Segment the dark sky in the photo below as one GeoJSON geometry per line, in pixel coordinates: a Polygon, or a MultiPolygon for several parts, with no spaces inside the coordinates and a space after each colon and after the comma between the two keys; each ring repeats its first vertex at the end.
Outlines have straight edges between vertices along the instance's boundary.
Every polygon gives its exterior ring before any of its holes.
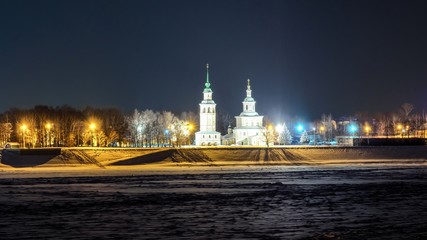
{"type": "Polygon", "coordinates": [[[89,105],[97,107],[117,107],[126,112],[135,108],[144,109],[182,111],[197,111],[202,95],[206,63],[210,63],[210,78],[218,110],[234,116],[241,112],[247,78],[251,79],[254,98],[257,102],[257,111],[272,118],[279,116],[299,116],[307,118],[319,118],[321,113],[331,113],[336,116],[363,111],[373,112],[394,110],[405,102],[413,103],[418,111],[427,107],[427,1],[341,1],[311,1],[221,0],[167,1],[162,0],[144,1],[14,1],[0,2],[0,112],[15,107],[27,108],[39,104],[55,106],[66,104],[79,108],[89,105]]]}

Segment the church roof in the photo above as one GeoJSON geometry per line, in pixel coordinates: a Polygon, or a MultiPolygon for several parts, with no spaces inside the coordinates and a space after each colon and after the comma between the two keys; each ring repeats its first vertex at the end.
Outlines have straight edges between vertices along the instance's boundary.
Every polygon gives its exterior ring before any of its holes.
{"type": "Polygon", "coordinates": [[[251,117],[259,117],[260,115],[256,112],[243,112],[238,116],[251,117]]]}
{"type": "Polygon", "coordinates": [[[206,67],[207,69],[207,73],[205,85],[204,93],[208,92],[212,92],[211,88],[210,87],[211,83],[210,85],[209,78],[209,65],[208,63],[206,67]]]}

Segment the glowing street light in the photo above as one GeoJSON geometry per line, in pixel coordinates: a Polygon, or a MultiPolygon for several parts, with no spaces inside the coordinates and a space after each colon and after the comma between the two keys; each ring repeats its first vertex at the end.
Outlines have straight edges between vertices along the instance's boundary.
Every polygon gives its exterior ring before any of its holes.
{"type": "Polygon", "coordinates": [[[187,123],[187,134],[186,134],[188,137],[188,141],[189,141],[188,143],[190,146],[192,141],[191,136],[191,132],[192,132],[194,128],[193,124],[189,123],[187,123]]]}
{"type": "Polygon", "coordinates": [[[371,131],[371,127],[367,125],[368,126],[364,126],[366,127],[364,128],[367,135],[369,135],[370,131],[371,131]]]}
{"type": "Polygon", "coordinates": [[[96,124],[94,123],[90,123],[89,127],[91,131],[92,135],[92,147],[94,147],[95,132],[96,128],[96,124]]]}
{"type": "Polygon", "coordinates": [[[302,124],[298,124],[296,128],[298,132],[302,132],[304,129],[303,125],[302,124]]]}
{"type": "Polygon", "coordinates": [[[316,127],[314,127],[312,128],[313,132],[313,139],[314,145],[318,144],[316,142],[316,127]]]}
{"type": "Polygon", "coordinates": [[[371,127],[368,125],[366,125],[364,129],[368,138],[367,139],[367,143],[369,146],[369,134],[371,130],[371,127]]]}
{"type": "Polygon", "coordinates": [[[282,124],[277,124],[275,128],[276,132],[280,134],[282,134],[284,130],[284,128],[282,124]]]}
{"type": "Polygon", "coordinates": [[[358,129],[356,125],[353,124],[349,126],[349,130],[350,132],[353,136],[354,138],[354,134],[358,129]]]}
{"type": "Polygon", "coordinates": [[[398,124],[397,127],[397,128],[400,133],[402,138],[403,138],[403,134],[405,130],[405,128],[404,130],[402,124],[398,124]]]}
{"type": "Polygon", "coordinates": [[[22,132],[23,144],[23,148],[27,147],[26,146],[25,137],[26,139],[26,134],[27,126],[26,124],[22,124],[20,128],[22,132]]]}
{"type": "Polygon", "coordinates": [[[45,126],[47,134],[47,138],[48,146],[52,145],[51,144],[51,142],[50,131],[53,125],[53,123],[52,125],[49,121],[45,126]]]}

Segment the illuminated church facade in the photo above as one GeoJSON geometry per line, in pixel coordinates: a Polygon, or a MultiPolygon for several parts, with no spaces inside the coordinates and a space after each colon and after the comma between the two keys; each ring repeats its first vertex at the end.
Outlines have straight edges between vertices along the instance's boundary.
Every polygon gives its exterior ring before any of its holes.
{"type": "Polygon", "coordinates": [[[209,81],[209,65],[207,65],[207,72],[205,86],[203,93],[203,99],[199,105],[200,131],[195,133],[195,144],[198,146],[216,146],[221,144],[221,134],[216,131],[216,104],[212,98],[213,92],[211,89],[211,85],[209,81]]]}
{"type": "Polygon", "coordinates": [[[199,105],[200,127],[200,131],[195,133],[195,145],[200,146],[236,145],[262,146],[266,146],[265,133],[265,129],[263,125],[263,117],[257,113],[255,108],[256,102],[252,96],[252,92],[249,78],[247,83],[246,96],[243,101],[243,110],[240,115],[235,117],[236,121],[236,126],[234,129],[229,126],[228,132],[225,136],[221,136],[221,134],[216,131],[216,104],[212,97],[213,92],[211,88],[211,84],[209,81],[209,65],[207,65],[207,72],[205,86],[203,93],[203,99],[199,105]]]}
{"type": "Polygon", "coordinates": [[[252,96],[252,92],[250,84],[250,80],[248,79],[246,94],[246,97],[243,101],[243,110],[240,115],[235,117],[236,119],[236,126],[233,130],[233,134],[234,142],[237,145],[265,146],[266,144],[264,132],[265,132],[265,128],[263,126],[263,117],[257,113],[255,108],[256,102],[252,96]]]}

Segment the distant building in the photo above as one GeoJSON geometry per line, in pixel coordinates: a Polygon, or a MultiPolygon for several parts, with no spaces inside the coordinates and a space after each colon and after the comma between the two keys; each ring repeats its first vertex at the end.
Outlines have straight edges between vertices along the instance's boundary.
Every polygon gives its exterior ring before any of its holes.
{"type": "Polygon", "coordinates": [[[200,108],[200,131],[195,133],[195,141],[196,145],[201,146],[215,146],[221,144],[221,134],[216,131],[216,103],[213,101],[212,96],[213,92],[210,87],[211,85],[209,81],[209,65],[207,65],[207,71],[205,87],[203,93],[203,101],[199,104],[200,108]]]}
{"type": "Polygon", "coordinates": [[[229,127],[228,135],[224,136],[222,140],[224,144],[249,145],[254,146],[266,146],[266,140],[264,135],[265,129],[263,126],[263,116],[260,116],[256,111],[255,106],[256,102],[252,96],[252,92],[249,78],[248,81],[246,93],[246,97],[243,101],[243,110],[240,115],[235,117],[236,119],[236,126],[231,132],[229,127]]]}

